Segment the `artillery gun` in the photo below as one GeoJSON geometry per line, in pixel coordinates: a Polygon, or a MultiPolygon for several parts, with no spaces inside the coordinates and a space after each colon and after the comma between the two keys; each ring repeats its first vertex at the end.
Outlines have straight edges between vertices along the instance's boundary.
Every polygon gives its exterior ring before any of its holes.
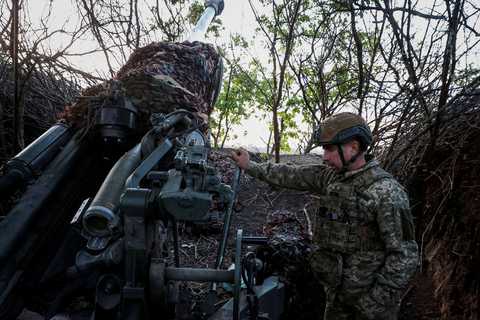
{"type": "MultiPolygon", "coordinates": [[[[80,295],[94,295],[93,304],[77,319],[174,319],[176,306],[180,299],[179,281],[210,282],[210,295],[205,303],[203,319],[278,319],[281,315],[285,286],[275,277],[268,277],[261,272],[267,262],[256,258],[254,251],[242,256],[242,244],[265,244],[264,237],[244,237],[241,229],[236,231],[234,269],[222,269],[240,170],[236,171],[232,186],[222,183],[208,159],[210,149],[208,137],[198,116],[192,111],[179,109],[169,113],[153,113],[150,118],[151,128],[143,137],[136,134],[138,107],[112,80],[110,98],[90,99],[90,104],[95,106],[95,123],[93,128],[74,128],[62,122],[58,123],[6,164],[0,183],[0,193],[3,199],[14,193],[19,199],[0,223],[0,319],[14,319],[25,306],[35,309],[49,318],[62,310],[71,298],[80,295]],[[214,268],[187,268],[180,265],[178,222],[207,222],[214,217],[223,217],[223,233],[220,243],[214,268]],[[216,295],[217,283],[230,283],[233,288],[233,299],[218,309],[216,295]]],[[[197,39],[223,7],[223,1],[206,1],[206,9],[191,37],[197,39]]],[[[221,70],[217,70],[212,98],[213,105],[220,89],[221,70]]]]}

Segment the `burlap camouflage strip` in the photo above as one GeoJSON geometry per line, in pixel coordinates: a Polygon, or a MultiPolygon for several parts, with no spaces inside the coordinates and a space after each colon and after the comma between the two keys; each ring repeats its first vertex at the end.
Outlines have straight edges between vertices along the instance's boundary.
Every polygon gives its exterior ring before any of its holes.
{"type": "MultiPolygon", "coordinates": [[[[112,94],[111,86],[115,82],[120,82],[125,95],[131,99],[138,109],[140,114],[140,121],[148,121],[150,113],[168,113],[178,109],[185,109],[199,114],[202,119],[208,118],[213,109],[212,98],[215,88],[215,79],[217,68],[221,58],[212,45],[199,42],[172,43],[155,42],[134,51],[125,65],[120,69],[115,78],[100,85],[90,88],[82,94],[74,105],[67,107],[66,112],[61,116],[69,122],[80,127],[89,125],[93,118],[93,112],[88,108],[92,105],[91,101],[102,97],[107,97],[112,94]]],[[[140,128],[146,125],[141,123],[140,128]]]]}
{"type": "Polygon", "coordinates": [[[213,92],[213,84],[215,73],[220,57],[212,45],[199,42],[170,43],[156,42],[136,50],[117,74],[117,79],[125,83],[127,94],[137,99],[139,106],[153,110],[162,111],[174,104],[178,107],[182,107],[209,115],[213,107],[210,103],[213,92]],[[149,94],[153,101],[142,99],[145,93],[149,94]],[[146,87],[150,89],[145,92],[140,89],[146,87]]]}

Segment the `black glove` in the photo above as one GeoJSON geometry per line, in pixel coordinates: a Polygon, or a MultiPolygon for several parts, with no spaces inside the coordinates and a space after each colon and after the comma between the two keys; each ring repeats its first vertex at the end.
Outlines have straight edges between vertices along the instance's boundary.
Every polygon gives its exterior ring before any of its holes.
{"type": "Polygon", "coordinates": [[[217,16],[221,14],[224,8],[224,1],[222,0],[205,0],[205,7],[209,7],[210,6],[214,8],[217,16]]]}

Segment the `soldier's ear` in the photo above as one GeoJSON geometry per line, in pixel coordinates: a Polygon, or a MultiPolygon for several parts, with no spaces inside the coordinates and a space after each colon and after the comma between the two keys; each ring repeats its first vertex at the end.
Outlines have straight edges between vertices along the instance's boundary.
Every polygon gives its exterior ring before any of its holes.
{"type": "Polygon", "coordinates": [[[354,155],[361,151],[361,146],[359,141],[355,139],[352,140],[347,143],[349,144],[352,151],[352,155],[354,155]]]}

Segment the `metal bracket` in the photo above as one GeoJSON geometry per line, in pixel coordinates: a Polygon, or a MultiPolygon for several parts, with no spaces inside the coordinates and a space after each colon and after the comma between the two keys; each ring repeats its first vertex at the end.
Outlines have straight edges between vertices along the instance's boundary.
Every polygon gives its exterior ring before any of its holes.
{"type": "Polygon", "coordinates": [[[135,170],[128,178],[125,184],[126,188],[136,188],[140,186],[140,181],[152,170],[154,166],[158,164],[158,163],[173,146],[172,142],[166,137],[162,144],[157,147],[135,170]]]}
{"type": "Polygon", "coordinates": [[[241,278],[241,253],[242,245],[243,229],[237,230],[236,241],[235,264],[234,284],[233,303],[233,314],[232,316],[233,320],[240,320],[240,312],[239,308],[240,302],[241,278]]]}

